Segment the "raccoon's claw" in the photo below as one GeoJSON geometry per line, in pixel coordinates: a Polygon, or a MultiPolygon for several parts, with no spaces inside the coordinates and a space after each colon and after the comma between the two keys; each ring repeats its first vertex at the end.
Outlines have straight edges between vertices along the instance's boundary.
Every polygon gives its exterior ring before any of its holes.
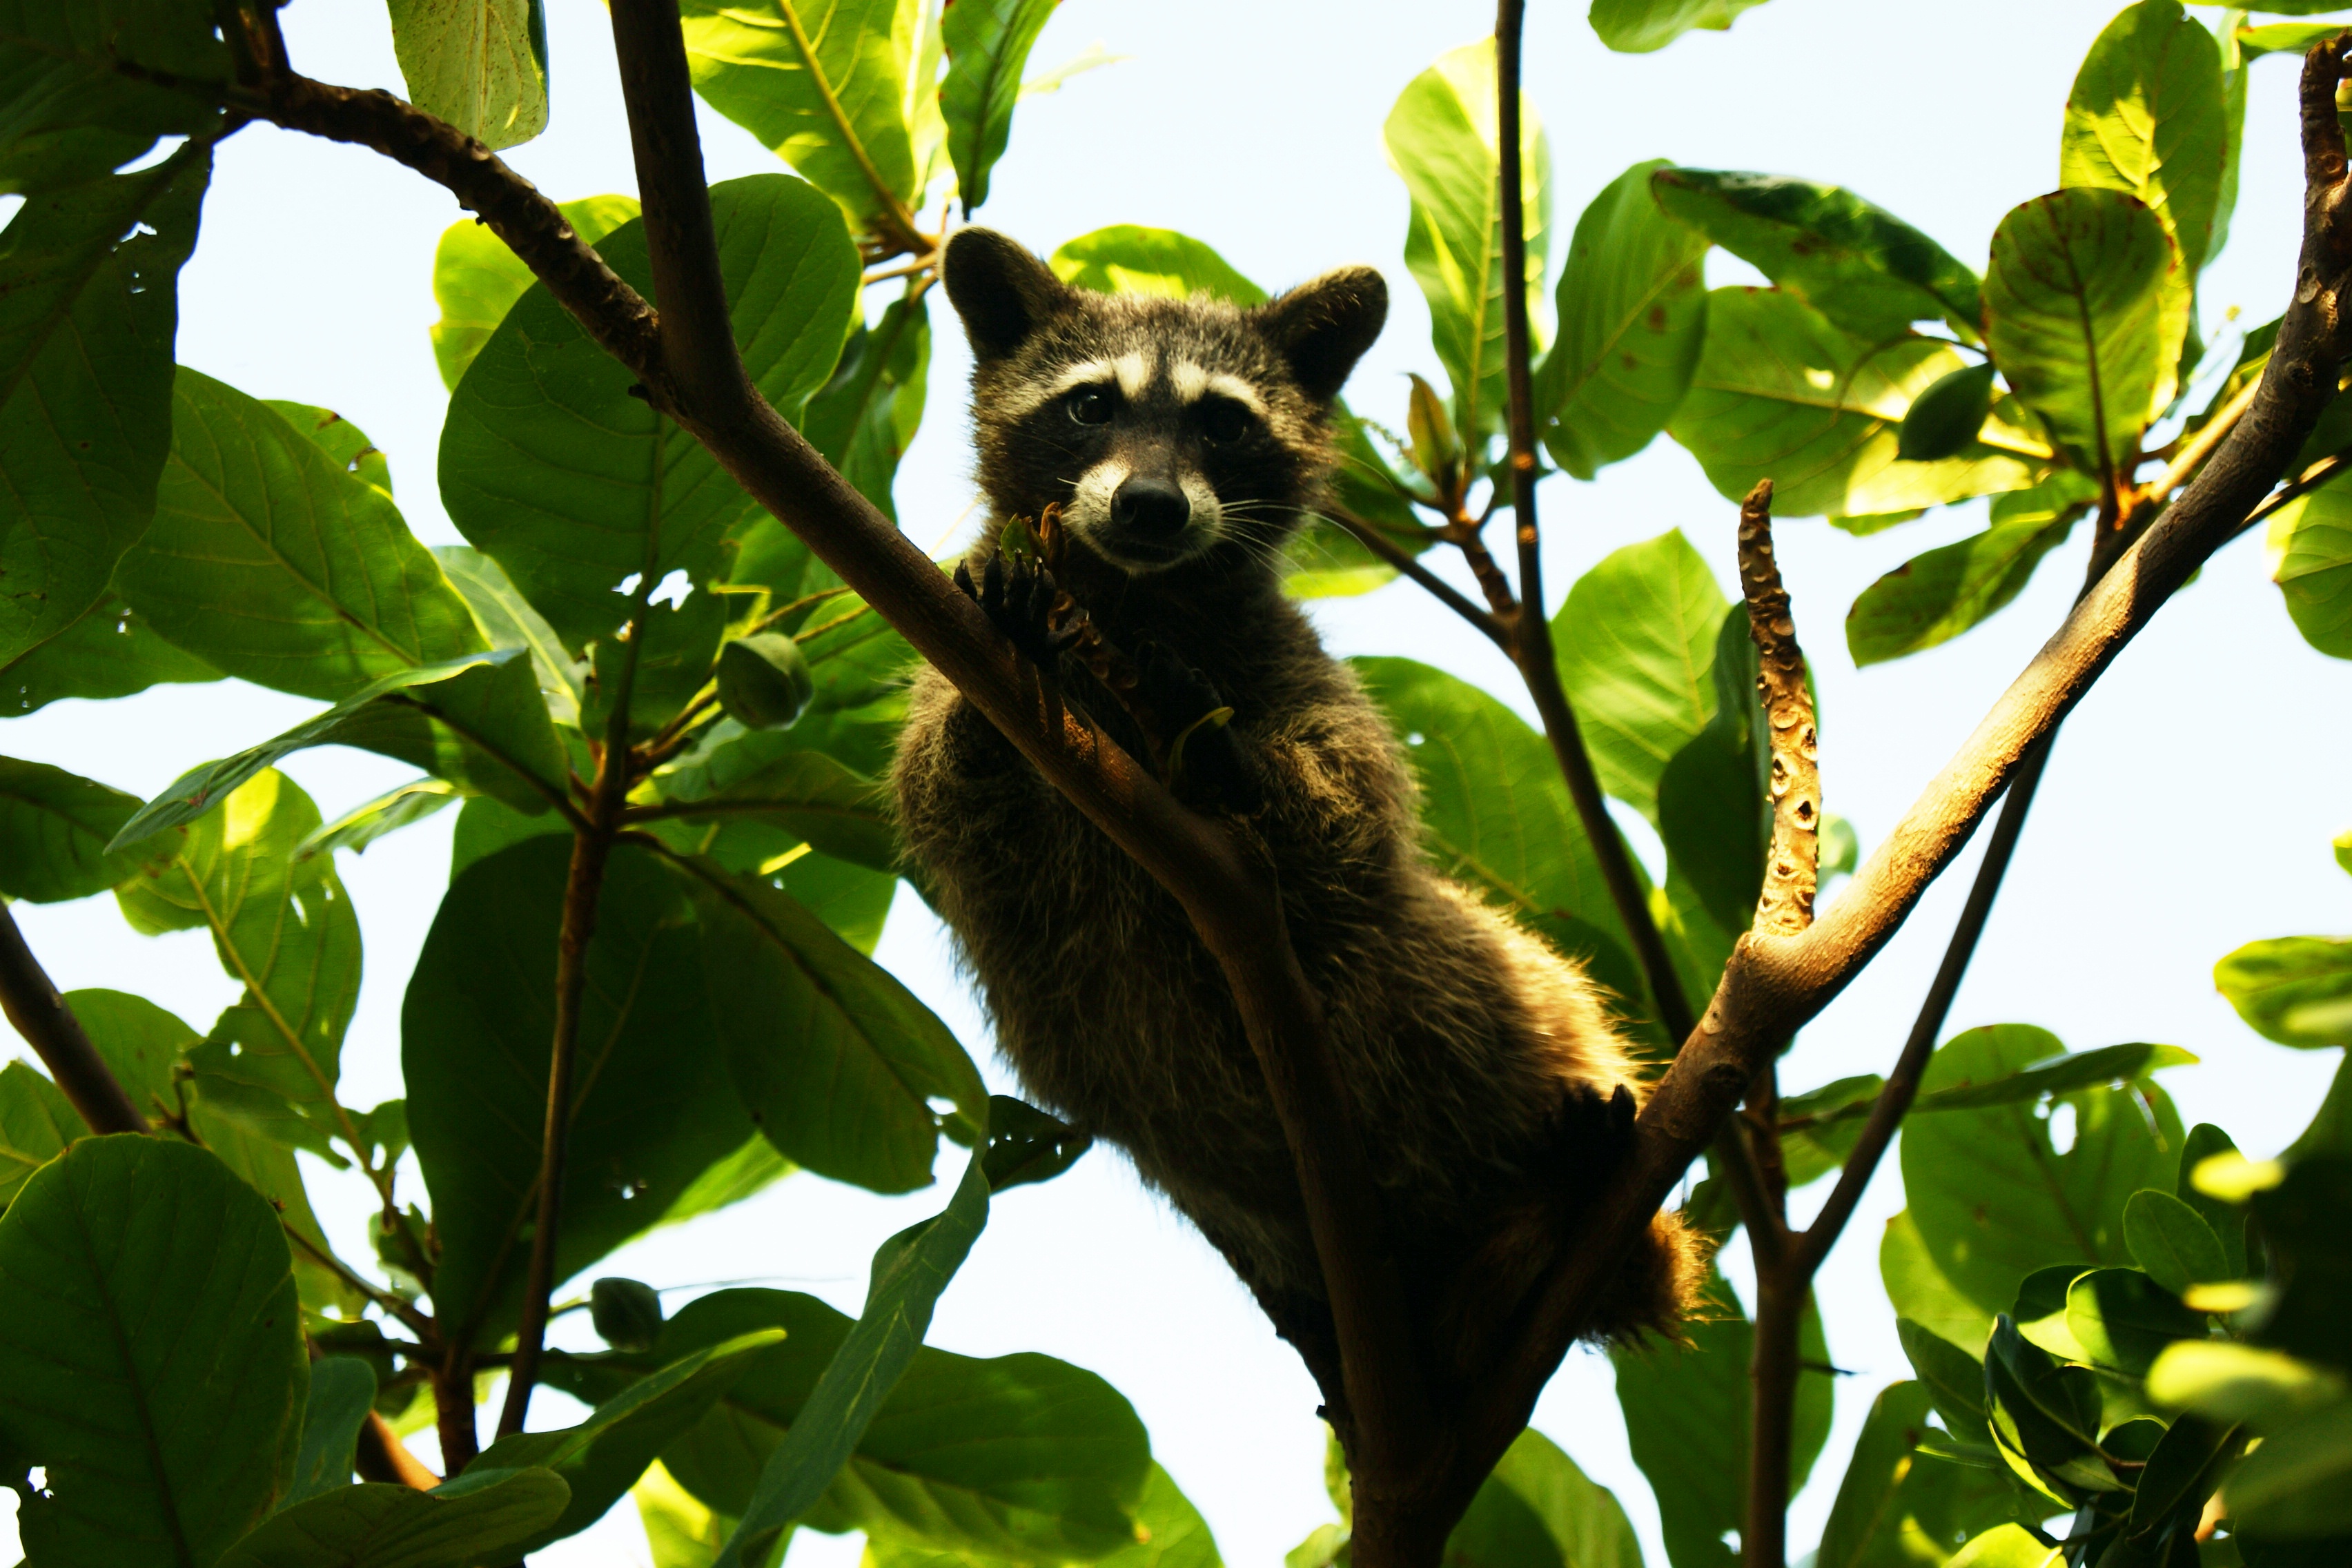
{"type": "Polygon", "coordinates": [[[1171,785],[1186,794],[1192,784],[1228,809],[1244,815],[1254,814],[1265,804],[1262,784],[1241,743],[1227,725],[1232,714],[1213,683],[1166,647],[1148,642],[1136,651],[1137,694],[1149,707],[1167,742],[1171,785]]]}
{"type": "Polygon", "coordinates": [[[1060,591],[1045,567],[1015,563],[1009,565],[1001,558],[989,559],[976,584],[967,563],[959,563],[952,578],[958,587],[974,601],[1024,657],[1049,671],[1055,668],[1061,654],[1079,638],[1084,628],[1076,616],[1058,629],[1053,625],[1052,612],[1060,591]]]}

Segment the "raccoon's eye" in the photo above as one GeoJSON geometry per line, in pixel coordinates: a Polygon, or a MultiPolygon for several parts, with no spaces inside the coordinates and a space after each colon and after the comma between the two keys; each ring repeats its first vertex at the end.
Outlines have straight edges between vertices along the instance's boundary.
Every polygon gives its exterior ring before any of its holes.
{"type": "Polygon", "coordinates": [[[1095,426],[1108,423],[1114,413],[1114,401],[1106,390],[1098,387],[1083,387],[1072,393],[1066,402],[1071,419],[1082,425],[1095,426]]]}
{"type": "Polygon", "coordinates": [[[1252,417],[1248,410],[1237,401],[1222,397],[1210,397],[1201,405],[1201,424],[1203,436],[1211,444],[1224,445],[1238,441],[1250,431],[1252,417]]]}

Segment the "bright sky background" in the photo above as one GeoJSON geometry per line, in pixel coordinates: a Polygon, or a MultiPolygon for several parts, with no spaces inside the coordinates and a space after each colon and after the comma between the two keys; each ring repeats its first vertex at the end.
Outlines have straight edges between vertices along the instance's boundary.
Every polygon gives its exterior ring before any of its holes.
{"type": "MultiPolygon", "coordinates": [[[[2321,658],[2294,634],[2252,539],[2234,545],[2126,652],[2068,727],[1951,1028],[2010,1020],[2043,1024],[2077,1049],[2139,1038],[2181,1043],[2205,1060],[2165,1079],[2190,1119],[2220,1121],[2252,1153],[2275,1151],[2308,1120],[2336,1063],[2261,1042],[2212,991],[2212,962],[2252,938],[2352,928],[2352,889],[2326,841],[2352,821],[2352,666],[2321,658]]],[[[1269,288],[1352,260],[1382,267],[1396,301],[1389,330],[1350,384],[1358,410],[1401,425],[1407,369],[1433,367],[1425,311],[1401,263],[1407,203],[1381,151],[1380,126],[1399,89],[1438,54],[1490,28],[1491,10],[1458,0],[1323,5],[1205,0],[1177,5],[1071,0],[1045,30],[1033,71],[1101,42],[1129,59],[1024,105],[983,218],[1043,251],[1102,225],[1129,221],[1191,231],[1269,288]]],[[[1533,8],[1528,86],[1552,140],[1556,234],[1623,167],[1643,158],[1790,174],[1853,186],[1978,265],[2003,212],[2055,184],[2061,108],[2076,64],[2114,8],[2103,0],[1983,0],[1963,8],[1869,0],[1780,0],[1646,58],[1603,51],[1572,4],[1533,8]]],[[[1136,1404],[1160,1458],[1212,1521],[1227,1563],[1263,1568],[1326,1520],[1314,1387],[1213,1254],[1107,1150],[1052,1184],[1010,1194],[939,1309],[932,1342],[971,1354],[1042,1350],[1100,1372],[1136,1404]]],[[[335,407],[386,450],[404,515],[428,544],[457,541],[435,496],[435,457],[446,400],[427,342],[432,247],[459,212],[443,190],[368,152],[254,126],[225,147],[182,293],[181,360],[253,394],[335,407]]],[[[1857,674],[1839,626],[1857,592],[1906,558],[1983,526],[1980,505],[1859,541],[1808,519],[1781,529],[1781,559],[1822,695],[1825,803],[1874,845],[2063,615],[2080,571],[2080,542],[1993,624],[1927,655],[1857,674]]],[[[625,1249],[601,1267],[667,1288],[751,1279],[809,1289],[855,1312],[874,1245],[938,1206],[942,1189],[889,1201],[799,1174],[751,1202],[625,1249]]],[[[113,705],[65,702],[0,726],[0,752],[63,765],[140,795],[314,712],[314,704],[235,683],[160,689],[113,705]]],[[[342,864],[369,944],[364,994],[344,1058],[345,1098],[362,1106],[398,1093],[399,995],[446,880],[449,813],[342,864]]],[[[1609,550],[1682,527],[1732,591],[1734,507],[1715,495],[1687,455],[1665,440],[1591,486],[1547,486],[1548,574],[1555,596],[1609,550]]],[[[2291,60],[2255,68],[2242,191],[2228,251],[2207,270],[2207,328],[2231,304],[2268,321],[2292,287],[2299,200],[2291,60]]],[[[590,0],[549,0],[553,121],[510,161],[558,199],[635,188],[604,11],[590,0]]],[[[1879,1227],[1901,1205],[1899,1179],[1883,1172],[1819,1286],[1841,1386],[1836,1433],[1790,1531],[1800,1551],[1815,1540],[1856,1427],[1878,1387],[1908,1374],[1875,1274],[1879,1227]]],[[[139,938],[104,898],[15,911],[59,985],[135,989],[203,1027],[234,995],[202,933],[139,938]]],[[[1973,854],[1932,893],[1885,955],[1799,1041],[1783,1079],[1791,1091],[1892,1062],[1954,918],[1973,854]]],[[[1410,654],[1477,680],[1525,709],[1501,658],[1408,584],[1315,609],[1334,651],[1410,654]]],[[[900,513],[920,542],[942,542],[971,502],[962,342],[940,300],[929,416],[900,475],[900,513]]],[[[1605,1360],[1576,1354],[1551,1385],[1535,1423],[1621,1497],[1662,1565],[1650,1493],[1628,1458],[1605,1360]]],[[[373,0],[304,0],[284,15],[297,67],[325,79],[401,90],[383,9],[373,0]]],[[[936,921],[903,888],[879,956],[941,1014],[1007,1090],[936,921]]],[[[331,817],[409,775],[388,759],[331,749],[285,764],[331,817]]],[[[626,1503],[593,1531],[538,1555],[549,1568],[649,1561],[626,1503]]],[[[306,1162],[316,1203],[345,1257],[366,1258],[364,1185],[306,1162]]],[[[713,180],[780,167],[749,135],[706,113],[706,157],[713,180]]],[[[801,1536],[793,1568],[847,1568],[857,1540],[801,1536]]],[[[576,1407],[542,1394],[538,1424],[568,1424],[576,1407]]],[[[594,1342],[577,1316],[558,1324],[563,1342],[594,1342]]]]}

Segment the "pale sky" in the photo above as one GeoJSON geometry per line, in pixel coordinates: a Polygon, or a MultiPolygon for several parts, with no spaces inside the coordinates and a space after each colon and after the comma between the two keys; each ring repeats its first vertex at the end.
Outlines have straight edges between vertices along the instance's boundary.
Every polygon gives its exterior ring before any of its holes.
{"type": "MultiPolygon", "coordinates": [[[[2218,1121],[2251,1152],[2272,1152],[2309,1119],[2336,1061],[2260,1041],[2211,989],[2212,962],[2249,939],[2352,929],[2352,890],[2326,841],[2352,822],[2352,670],[2299,640],[2252,539],[2234,544],[2126,651],[2068,727],[1951,1026],[2031,1021],[2082,1048],[2144,1038],[2181,1044],[2204,1060],[2165,1078],[2189,1121],[2218,1121]]],[[[1436,55],[1490,28],[1491,9],[1464,3],[1144,5],[1071,0],[1045,29],[1033,71],[1101,42],[1129,58],[1023,106],[982,218],[1044,251],[1094,227],[1128,221],[1190,231],[1269,288],[1352,260],[1387,271],[1397,308],[1349,389],[1358,411],[1401,425],[1406,369],[1433,373],[1425,311],[1401,263],[1406,205],[1378,138],[1396,92],[1436,55]]],[[[1724,35],[1697,34],[1647,58],[1607,54],[1572,5],[1537,6],[1527,47],[1528,90],[1551,135],[1556,234],[1626,164],[1653,157],[1849,184],[1978,266],[2001,214],[2055,184],[2061,107],[2076,65],[2113,7],[2082,0],[1982,0],[1965,8],[1837,0],[1772,0],[1724,35]]],[[[1314,1387],[1213,1254],[1107,1150],[1055,1183],[1009,1194],[938,1310],[932,1342],[971,1354],[1041,1350],[1101,1373],[1137,1405],[1160,1459],[1209,1519],[1228,1563],[1266,1565],[1326,1520],[1314,1387]]],[[[431,250],[457,211],[446,192],[369,153],[255,126],[223,148],[196,258],[183,276],[180,360],[251,393],[337,408],[389,454],[398,502],[426,543],[457,542],[434,494],[443,394],[427,339],[431,250]]],[[[1923,657],[1856,673],[1840,624],[1858,591],[1905,559],[1983,526],[1975,505],[1860,541],[1804,520],[1780,529],[1780,557],[1822,695],[1825,802],[1873,847],[2063,616],[2081,568],[2079,541],[1994,623],[1923,657]]],[[[623,1250],[597,1268],[669,1287],[749,1279],[809,1289],[855,1312],[873,1246],[940,1204],[944,1189],[886,1200],[800,1174],[747,1204],[623,1250]]],[[[0,727],[0,752],[61,765],[142,795],[315,711],[301,700],[226,683],[163,688],[114,705],[64,702],[0,727]]],[[[444,884],[451,813],[341,862],[367,940],[366,984],[344,1058],[345,1099],[362,1106],[398,1093],[398,1001],[444,884]]],[[[1688,456],[1664,439],[1591,486],[1547,486],[1547,573],[1554,597],[1603,553],[1680,526],[1732,589],[1733,505],[1716,496],[1688,456]]],[[[2228,250],[2206,270],[2205,326],[2238,304],[2255,323],[2279,313],[2293,280],[2299,193],[2290,59],[2255,68],[2242,195],[2228,250]]],[[[1840,1390],[1836,1432],[1790,1528],[1796,1551],[1811,1546],[1870,1397],[1907,1371],[1875,1273],[1878,1232],[1902,1201],[1891,1158],[1819,1284],[1840,1390]]],[[[635,189],[603,8],[589,0],[548,0],[553,98],[550,132],[509,158],[557,199],[635,189]]],[[[15,910],[59,985],[135,989],[203,1027],[234,995],[202,933],[136,937],[104,899],[15,910]]],[[[1891,1064],[1956,913],[1973,854],[1944,879],[1878,963],[1800,1039],[1783,1074],[1790,1091],[1891,1064]]],[[[1409,654],[1476,680],[1526,710],[1500,656],[1408,584],[1315,609],[1336,652],[1409,654]]],[[[961,343],[942,300],[934,316],[933,405],[898,486],[901,518],[926,547],[941,542],[971,504],[961,343]]],[[[1605,1361],[1576,1354],[1551,1385],[1535,1422],[1622,1498],[1659,1566],[1655,1509],[1627,1454],[1605,1361]]],[[[303,0],[284,14],[297,67],[329,80],[401,90],[383,9],[370,0],[303,0]]],[[[879,956],[954,1027],[998,1088],[1011,1090],[932,918],[903,888],[879,956]]],[[[285,764],[331,817],[410,775],[386,758],[331,749],[285,764]]],[[[550,1568],[648,1562],[627,1502],[595,1530],[536,1556],[550,1568]]],[[[345,1257],[364,1258],[365,1187],[306,1162],[314,1201],[345,1257]]],[[[706,156],[713,180],[779,167],[747,134],[706,113],[706,156]]],[[[793,1568],[847,1568],[858,1542],[802,1534],[793,1568]]],[[[575,1408],[549,1394],[533,1407],[540,1425],[566,1424],[575,1408]]],[[[577,1317],[558,1324],[564,1342],[593,1342],[577,1317]]],[[[0,1514],[0,1562],[12,1561],[13,1522],[0,1514]]],[[[1716,257],[1715,282],[1750,276],[1716,257]]]]}

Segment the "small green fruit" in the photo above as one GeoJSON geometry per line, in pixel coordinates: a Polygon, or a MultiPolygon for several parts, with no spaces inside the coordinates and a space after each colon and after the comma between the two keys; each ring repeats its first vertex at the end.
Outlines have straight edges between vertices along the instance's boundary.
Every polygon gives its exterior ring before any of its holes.
{"type": "Polygon", "coordinates": [[[644,1282],[622,1277],[607,1277],[593,1280],[590,1294],[591,1319],[597,1334],[617,1351],[649,1351],[656,1341],[665,1320],[657,1293],[644,1282]]]}
{"type": "Polygon", "coordinates": [[[761,633],[728,642],[720,651],[716,674],[719,700],[727,714],[751,730],[781,730],[793,724],[814,696],[814,680],[807,658],[793,637],[781,633],[761,633]]]}

